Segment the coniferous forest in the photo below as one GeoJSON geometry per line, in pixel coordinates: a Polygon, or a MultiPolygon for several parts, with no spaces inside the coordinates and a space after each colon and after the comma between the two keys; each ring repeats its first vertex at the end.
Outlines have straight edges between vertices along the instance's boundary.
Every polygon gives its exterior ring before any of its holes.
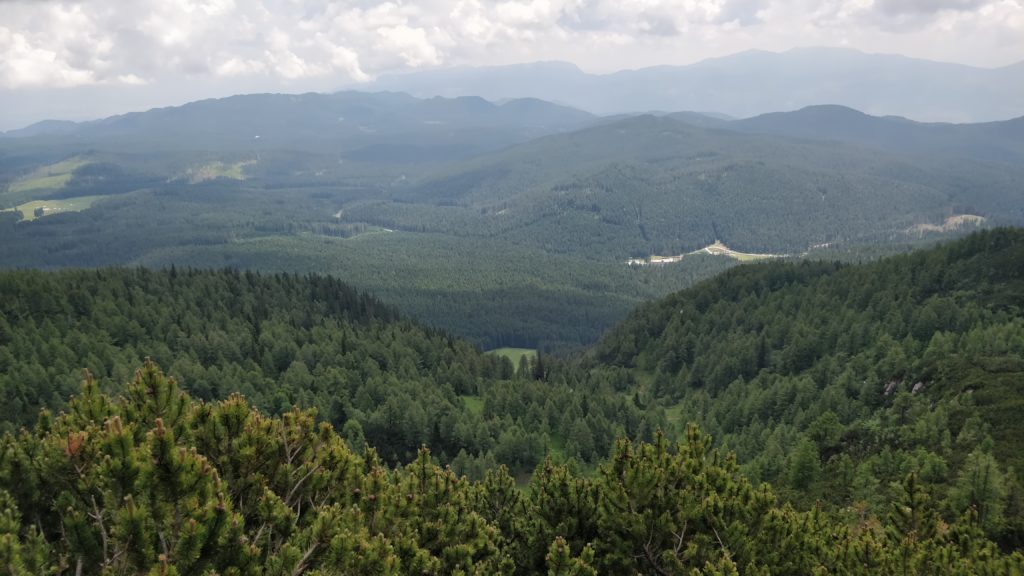
{"type": "MultiPolygon", "coordinates": [[[[4,302],[0,306],[0,379],[7,401],[3,421],[7,427],[30,424],[41,407],[59,408],[77,387],[86,368],[103,389],[116,394],[147,356],[166,368],[199,400],[222,399],[237,391],[267,413],[281,413],[293,406],[316,408],[321,419],[331,423],[357,447],[368,441],[388,463],[408,462],[425,443],[446,463],[474,476],[499,462],[518,472],[528,472],[543,458],[547,445],[577,429],[588,431],[583,458],[590,462],[605,454],[615,438],[666,427],[663,415],[639,409],[628,396],[597,392],[591,402],[572,392],[583,375],[546,356],[523,369],[500,357],[482,354],[466,342],[406,321],[378,301],[330,277],[177,270],[120,270],[0,273],[4,302]]],[[[606,386],[596,381],[583,386],[606,386]]]]}
{"type": "Polygon", "coordinates": [[[907,474],[886,516],[848,525],[816,509],[802,513],[782,503],[767,484],[756,486],[740,474],[733,456],[710,447],[710,438],[690,426],[679,443],[658,434],[653,443],[620,440],[594,476],[585,476],[547,460],[538,467],[526,491],[520,491],[504,467],[489,471],[481,482],[470,482],[437,465],[425,447],[407,465],[390,469],[371,447],[358,453],[326,423],[317,423],[314,413],[295,409],[273,418],[251,408],[240,395],[208,404],[191,399],[151,362],[140,369],[119,400],[110,399],[90,378],[59,417],[44,411],[34,428],[3,437],[0,467],[0,558],[8,574],[537,574],[828,574],[1009,574],[1024,571],[1024,556],[1003,554],[984,535],[976,508],[949,525],[942,521],[916,473],[907,474]]]}
{"type": "Polygon", "coordinates": [[[422,327],[375,299],[329,277],[226,271],[117,269],[0,272],[0,385],[5,399],[0,460],[0,569],[9,574],[878,574],[1012,574],[1024,571],[1024,495],[1019,477],[1024,351],[1024,230],[998,229],[922,251],[865,264],[775,262],[742,266],[641,308],[579,359],[540,357],[514,364],[445,333],[422,327]]]}

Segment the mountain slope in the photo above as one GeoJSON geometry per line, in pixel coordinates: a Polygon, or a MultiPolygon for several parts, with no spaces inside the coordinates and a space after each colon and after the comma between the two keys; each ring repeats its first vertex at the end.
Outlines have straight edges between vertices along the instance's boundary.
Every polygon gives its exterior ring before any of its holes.
{"type": "Polygon", "coordinates": [[[986,231],[940,247],[868,264],[848,266],[811,262],[744,266],[642,308],[611,332],[594,351],[591,362],[633,369],[647,402],[665,406],[682,421],[695,421],[733,449],[754,477],[789,487],[790,495],[808,503],[818,498],[839,506],[876,503],[879,491],[912,470],[947,499],[948,510],[958,513],[973,505],[989,516],[981,521],[990,534],[1018,543],[1024,527],[1013,469],[1021,469],[1024,360],[1024,229],[986,231]],[[1000,484],[996,492],[964,499],[976,467],[985,465],[1000,484]]]}
{"type": "Polygon", "coordinates": [[[887,241],[926,225],[941,226],[947,217],[968,213],[1006,224],[1024,223],[1024,203],[1018,191],[1024,173],[1017,164],[986,163],[962,157],[951,159],[892,153],[834,142],[828,143],[699,127],[667,117],[640,116],[593,126],[573,133],[551,136],[458,164],[395,194],[405,205],[377,205],[354,209],[353,215],[390,227],[417,226],[417,205],[440,204],[453,206],[436,231],[458,230],[463,235],[503,236],[515,242],[540,243],[558,250],[626,257],[686,253],[720,240],[734,249],[751,252],[799,254],[818,244],[887,241]]]}
{"type": "Polygon", "coordinates": [[[429,71],[382,78],[374,85],[381,89],[407,91],[418,96],[475,94],[494,100],[530,96],[563,103],[601,114],[663,110],[712,111],[742,117],[827,103],[841,104],[876,115],[900,115],[923,121],[977,122],[1001,120],[1024,115],[1024,69],[1020,65],[986,69],[836,48],[805,48],[780,53],[750,51],[682,66],[660,66],[601,75],[585,74],[570,64],[554,63],[429,71]]]}
{"type": "Polygon", "coordinates": [[[721,124],[720,127],[753,133],[770,134],[796,138],[842,142],[889,151],[901,154],[940,155],[1006,162],[1021,162],[1024,157],[1024,117],[1006,121],[972,124],[919,123],[898,117],[875,117],[842,106],[813,106],[793,112],[777,112],[721,124]]]}

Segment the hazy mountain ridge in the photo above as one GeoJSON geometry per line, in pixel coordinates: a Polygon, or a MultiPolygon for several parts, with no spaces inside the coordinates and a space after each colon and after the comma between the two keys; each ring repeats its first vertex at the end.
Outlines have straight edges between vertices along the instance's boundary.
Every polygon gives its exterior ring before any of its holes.
{"type": "Polygon", "coordinates": [[[938,154],[1008,162],[1019,161],[1024,154],[1024,117],[1004,121],[969,124],[939,123],[923,123],[896,116],[873,116],[847,107],[836,105],[818,105],[791,112],[776,112],[736,121],[719,123],[717,127],[753,133],[770,134],[797,138],[843,142],[887,151],[899,154],[938,154]]]}
{"type": "Polygon", "coordinates": [[[600,114],[661,110],[707,110],[743,117],[825,103],[841,104],[878,115],[901,115],[924,121],[995,121],[1024,115],[1024,64],[988,69],[881,54],[868,54],[849,49],[805,48],[780,53],[751,51],[701,61],[687,66],[660,66],[602,74],[586,74],[570,63],[544,62],[509,66],[436,70],[382,77],[372,85],[376,89],[400,90],[421,96],[475,94],[491,99],[532,96],[569,105],[600,114]]]}
{"type": "Polygon", "coordinates": [[[341,92],[332,94],[253,94],[198,101],[179,106],[132,113],[81,123],[47,121],[2,134],[4,140],[35,138],[74,144],[136,148],[143,146],[188,150],[198,149],[247,150],[291,149],[321,153],[327,148],[356,149],[363,145],[398,144],[413,146],[451,146],[464,148],[462,155],[472,154],[551,133],[578,128],[595,119],[589,113],[533,99],[515,100],[497,104],[475,97],[417,99],[406,94],[394,93],[341,92]]]}

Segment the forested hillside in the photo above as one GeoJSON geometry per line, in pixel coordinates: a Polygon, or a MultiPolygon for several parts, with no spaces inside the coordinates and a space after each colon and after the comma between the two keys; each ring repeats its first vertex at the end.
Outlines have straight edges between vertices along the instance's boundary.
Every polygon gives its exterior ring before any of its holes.
{"type": "Polygon", "coordinates": [[[814,263],[746,265],[641,309],[607,336],[588,359],[599,372],[609,365],[629,370],[636,378],[641,403],[665,405],[675,419],[695,422],[731,449],[752,479],[774,482],[787,497],[807,505],[821,499],[853,517],[871,510],[878,512],[892,499],[892,491],[907,473],[914,472],[942,506],[948,519],[974,508],[987,533],[1008,545],[1021,546],[1024,535],[1024,510],[1019,472],[1024,466],[1020,442],[1024,435],[1024,231],[1004,229],[976,234],[945,246],[864,265],[814,263]]]}
{"type": "Polygon", "coordinates": [[[653,444],[619,441],[596,477],[586,477],[548,461],[537,468],[527,492],[519,491],[505,469],[490,470],[482,482],[472,483],[436,465],[425,447],[409,465],[390,469],[369,449],[360,454],[326,424],[318,425],[311,413],[294,410],[274,419],[250,408],[240,396],[209,404],[191,400],[152,363],[145,364],[118,400],[104,395],[88,379],[63,415],[44,414],[34,429],[0,437],[0,567],[11,576],[62,574],[240,575],[361,574],[547,574],[551,575],[678,574],[1016,574],[1024,570],[1024,556],[1003,554],[980,533],[978,515],[972,511],[953,524],[942,523],[916,475],[908,475],[884,516],[847,525],[819,511],[799,512],[778,503],[769,485],[756,486],[741,475],[731,455],[710,448],[710,439],[692,427],[678,445],[659,436],[653,444]]]}
{"type": "MultiPolygon", "coordinates": [[[[642,116],[613,121],[571,133],[550,136],[448,167],[395,194],[402,203],[366,203],[352,209],[352,217],[392,228],[489,238],[592,258],[686,253],[720,240],[737,251],[799,255],[821,244],[879,244],[912,237],[928,226],[941,226],[947,218],[967,214],[995,224],[1014,225],[1024,222],[1024,208],[1019,191],[1024,174],[1016,163],[986,163],[963,154],[950,157],[927,157],[908,148],[903,155],[842,143],[842,135],[827,143],[696,126],[670,117],[642,116]]],[[[957,145],[984,153],[973,139],[956,139],[957,145]]],[[[1019,144],[1024,136],[1009,139],[1019,144]]]]}
{"type": "MultiPolygon", "coordinates": [[[[403,230],[390,231],[349,216],[349,208],[338,218],[339,207],[369,201],[381,193],[372,187],[338,184],[285,190],[220,179],[193,185],[184,183],[100,199],[82,213],[57,213],[26,222],[11,212],[0,212],[0,268],[98,267],[131,264],[158,268],[179,264],[207,268],[235,267],[252,270],[332,274],[401,308],[404,314],[461,335],[486,348],[509,346],[550,349],[583,348],[642,301],[662,296],[734,265],[729,258],[695,257],[678,266],[663,268],[630,268],[618,259],[592,260],[515,245],[502,238],[487,239],[403,230]]],[[[422,219],[433,218],[425,208],[422,219]]]]}
{"type": "Polygon", "coordinates": [[[549,450],[591,463],[606,455],[616,437],[651,437],[655,429],[667,427],[663,414],[637,407],[629,397],[614,393],[608,378],[582,379],[573,369],[545,356],[531,366],[515,367],[501,357],[482,354],[468,343],[400,318],[392,309],[330,277],[204,271],[103,269],[95,271],[0,272],[0,426],[9,429],[34,422],[40,408],[60,409],[88,369],[100,388],[117,395],[138,365],[147,357],[162,364],[194,398],[210,401],[240,392],[266,413],[281,413],[295,405],[318,409],[319,419],[333,424],[356,447],[368,442],[389,463],[409,461],[423,443],[430,445],[442,463],[452,463],[458,471],[479,477],[484,469],[503,463],[517,473],[531,470],[549,450]]]}
{"type": "Polygon", "coordinates": [[[717,126],[727,129],[808,139],[849,143],[899,154],[935,155],[1001,162],[1020,162],[1024,152],[1024,117],[1003,121],[974,124],[922,123],[894,116],[879,117],[868,115],[853,109],[833,105],[809,106],[795,112],[777,112],[731,122],[719,122],[717,126]]]}

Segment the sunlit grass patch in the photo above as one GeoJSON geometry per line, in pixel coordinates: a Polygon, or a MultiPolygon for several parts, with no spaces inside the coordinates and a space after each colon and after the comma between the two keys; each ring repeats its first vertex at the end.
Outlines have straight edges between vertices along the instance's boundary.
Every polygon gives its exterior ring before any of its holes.
{"type": "Polygon", "coordinates": [[[91,207],[95,201],[108,197],[105,195],[98,195],[94,196],[85,196],[67,199],[45,200],[39,200],[27,202],[6,211],[17,211],[21,212],[23,221],[31,221],[41,217],[64,212],[76,212],[85,210],[91,207]]]}

